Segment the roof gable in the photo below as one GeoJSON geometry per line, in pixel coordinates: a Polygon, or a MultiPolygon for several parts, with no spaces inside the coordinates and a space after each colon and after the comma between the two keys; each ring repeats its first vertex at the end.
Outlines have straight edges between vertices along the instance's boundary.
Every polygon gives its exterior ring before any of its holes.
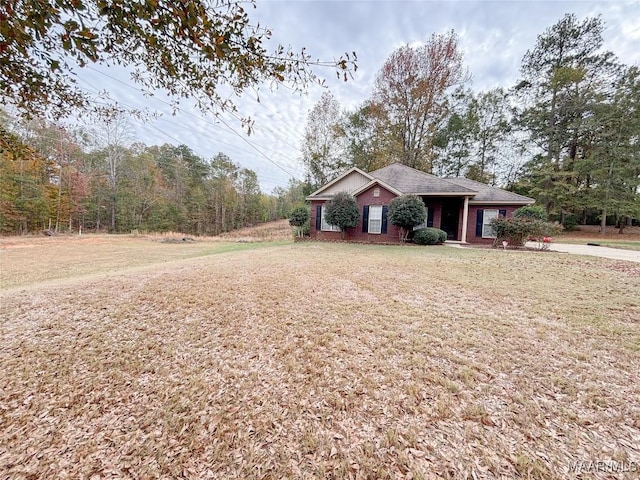
{"type": "Polygon", "coordinates": [[[351,192],[353,196],[357,196],[362,193],[369,189],[374,185],[378,185],[383,188],[397,196],[401,196],[402,193],[391,186],[378,179],[373,178],[370,182],[363,185],[357,189],[355,191],[351,192]]]}
{"type": "Polygon", "coordinates": [[[346,191],[350,193],[358,189],[369,182],[373,179],[370,175],[356,167],[354,167],[344,173],[311,194],[306,198],[310,199],[330,197],[339,192],[346,191]]]}

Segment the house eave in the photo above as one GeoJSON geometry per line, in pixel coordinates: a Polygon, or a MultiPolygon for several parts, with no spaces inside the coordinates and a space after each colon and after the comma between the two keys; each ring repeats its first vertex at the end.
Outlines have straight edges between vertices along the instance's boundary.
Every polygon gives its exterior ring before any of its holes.
{"type": "Polygon", "coordinates": [[[470,200],[468,205],[527,205],[534,204],[536,200],[530,199],[532,200],[502,201],[478,201],[470,200]]]}
{"type": "Polygon", "coordinates": [[[476,191],[468,191],[466,192],[419,192],[413,193],[415,192],[410,192],[407,194],[418,196],[427,196],[432,197],[436,196],[441,197],[441,196],[456,197],[464,197],[469,196],[471,197],[476,195],[479,193],[476,191]]]}
{"type": "Polygon", "coordinates": [[[332,199],[334,197],[330,195],[318,196],[310,196],[312,195],[305,197],[305,200],[310,201],[318,200],[323,201],[327,201],[332,199]]]}

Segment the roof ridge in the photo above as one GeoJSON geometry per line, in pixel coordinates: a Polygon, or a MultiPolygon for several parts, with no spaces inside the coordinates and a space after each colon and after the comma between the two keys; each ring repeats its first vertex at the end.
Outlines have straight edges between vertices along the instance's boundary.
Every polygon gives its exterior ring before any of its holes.
{"type": "Polygon", "coordinates": [[[391,167],[396,166],[396,165],[403,168],[410,169],[418,173],[426,175],[430,177],[439,178],[439,179],[443,179],[442,177],[438,177],[438,176],[413,167],[409,166],[397,161],[379,168],[368,173],[371,175],[377,171],[385,169],[391,167]]]}

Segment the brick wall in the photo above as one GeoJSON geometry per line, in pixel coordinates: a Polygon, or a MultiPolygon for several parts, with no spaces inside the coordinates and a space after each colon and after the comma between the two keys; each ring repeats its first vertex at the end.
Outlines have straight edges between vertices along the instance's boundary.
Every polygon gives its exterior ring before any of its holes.
{"type": "MultiPolygon", "coordinates": [[[[362,232],[363,208],[366,205],[377,205],[388,206],[391,201],[396,195],[381,187],[374,186],[363,192],[356,198],[360,215],[358,224],[355,228],[349,229],[345,232],[344,239],[356,241],[376,243],[394,243],[399,242],[399,233],[397,227],[388,222],[386,234],[371,234],[362,232]],[[373,196],[376,188],[380,192],[378,197],[373,196]]],[[[323,240],[336,240],[341,238],[340,232],[319,231],[315,229],[316,225],[317,206],[322,205],[325,201],[312,201],[311,208],[311,222],[310,237],[323,240]]]]}
{"type": "Polygon", "coordinates": [[[497,206],[487,205],[470,205],[468,215],[468,226],[466,240],[468,243],[491,244],[494,242],[494,238],[483,238],[480,236],[476,236],[477,215],[479,210],[491,209],[504,210],[506,211],[506,217],[511,217],[516,209],[520,208],[520,206],[505,206],[501,205],[497,206]]]}

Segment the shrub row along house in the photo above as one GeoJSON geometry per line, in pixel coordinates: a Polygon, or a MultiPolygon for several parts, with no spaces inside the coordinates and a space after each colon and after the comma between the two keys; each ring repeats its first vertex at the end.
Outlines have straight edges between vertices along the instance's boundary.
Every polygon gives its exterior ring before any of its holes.
{"type": "Polygon", "coordinates": [[[499,216],[510,216],[517,208],[535,203],[534,199],[464,178],[441,178],[398,163],[367,173],[357,168],[352,168],[307,197],[311,204],[311,215],[310,236],[317,239],[340,239],[340,228],[327,223],[324,217],[326,204],[336,193],[345,191],[355,197],[360,211],[360,218],[357,226],[344,232],[344,239],[368,242],[400,242],[398,228],[387,221],[388,204],[395,198],[405,194],[419,196],[427,208],[427,219],[424,226],[438,228],[446,232],[448,239],[472,243],[493,243],[495,235],[489,221],[499,216]]]}

